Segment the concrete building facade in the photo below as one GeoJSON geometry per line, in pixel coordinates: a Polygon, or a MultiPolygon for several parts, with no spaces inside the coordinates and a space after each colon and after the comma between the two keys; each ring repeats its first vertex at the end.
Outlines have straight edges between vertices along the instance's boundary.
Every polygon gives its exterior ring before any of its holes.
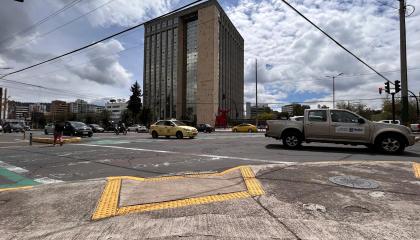
{"type": "Polygon", "coordinates": [[[145,24],[144,70],[143,97],[144,106],[150,109],[154,120],[172,118],[214,124],[217,113],[219,109],[229,110],[230,118],[243,117],[244,75],[244,40],[229,19],[217,1],[211,0],[172,14],[152,20],[145,24]]]}
{"type": "Polygon", "coordinates": [[[117,122],[121,120],[122,114],[125,110],[127,110],[128,103],[124,100],[112,100],[112,101],[105,103],[105,109],[111,113],[110,118],[112,121],[117,122]]]}

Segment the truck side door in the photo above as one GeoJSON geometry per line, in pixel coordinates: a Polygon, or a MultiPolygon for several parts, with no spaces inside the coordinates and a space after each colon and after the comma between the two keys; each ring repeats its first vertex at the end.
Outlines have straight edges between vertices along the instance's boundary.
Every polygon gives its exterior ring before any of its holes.
{"type": "Polygon", "coordinates": [[[327,110],[308,110],[306,118],[304,122],[304,127],[305,137],[308,139],[326,139],[330,138],[330,123],[329,119],[327,115],[327,110]]]}
{"type": "Polygon", "coordinates": [[[369,123],[365,121],[364,123],[359,123],[360,116],[344,110],[330,110],[331,120],[331,126],[330,130],[332,138],[337,140],[344,141],[367,142],[369,141],[369,136],[370,132],[369,123]]]}

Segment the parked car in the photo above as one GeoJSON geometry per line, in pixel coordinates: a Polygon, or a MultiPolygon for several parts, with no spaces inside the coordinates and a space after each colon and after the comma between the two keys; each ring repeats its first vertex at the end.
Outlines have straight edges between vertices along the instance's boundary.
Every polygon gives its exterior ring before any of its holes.
{"type": "Polygon", "coordinates": [[[54,133],[55,126],[54,123],[47,123],[49,124],[45,125],[44,130],[45,135],[52,134],[54,133]]]}
{"type": "Polygon", "coordinates": [[[413,132],[420,132],[420,123],[415,123],[417,124],[410,124],[410,127],[413,132]]]}
{"type": "Polygon", "coordinates": [[[232,130],[234,132],[257,132],[257,127],[255,125],[243,123],[233,127],[232,130]]]}
{"type": "Polygon", "coordinates": [[[20,132],[24,132],[24,129],[21,124],[15,123],[5,123],[3,126],[3,132],[5,133],[20,132]]]}
{"type": "Polygon", "coordinates": [[[0,132],[3,131],[3,128],[1,124],[0,127],[0,132]]]}
{"type": "Polygon", "coordinates": [[[383,123],[392,124],[401,125],[400,120],[395,120],[394,124],[393,121],[394,120],[380,120],[379,123],[383,123]]]}
{"type": "Polygon", "coordinates": [[[71,121],[67,121],[64,125],[64,129],[63,133],[64,135],[73,136],[85,136],[92,137],[93,135],[93,133],[92,128],[91,128],[84,123],[82,122],[71,121]]]}
{"type": "Polygon", "coordinates": [[[94,133],[103,133],[105,131],[104,128],[103,129],[100,125],[96,124],[89,124],[89,126],[92,130],[94,133]]]}
{"type": "Polygon", "coordinates": [[[199,132],[206,132],[210,133],[214,131],[214,128],[209,124],[200,124],[196,127],[199,132]]]}
{"type": "Polygon", "coordinates": [[[131,131],[139,133],[142,132],[148,132],[147,128],[145,126],[138,124],[134,124],[136,125],[133,125],[129,127],[128,126],[128,131],[131,131]]]}
{"type": "Polygon", "coordinates": [[[315,109],[306,109],[304,115],[304,122],[281,120],[271,120],[267,121],[268,125],[266,136],[281,140],[283,141],[283,145],[288,148],[295,149],[299,148],[302,142],[327,142],[340,144],[363,145],[376,148],[386,153],[395,154],[403,153],[405,147],[415,145],[415,137],[410,128],[401,125],[380,123],[372,122],[352,112],[345,110],[315,109]]]}
{"type": "Polygon", "coordinates": [[[180,121],[176,120],[161,120],[163,121],[159,121],[154,124],[150,126],[150,130],[149,131],[153,138],[157,138],[160,136],[166,136],[164,137],[169,138],[172,136],[176,136],[176,138],[181,139],[185,137],[193,138],[198,135],[198,131],[196,128],[188,126],[184,123],[180,121]]]}

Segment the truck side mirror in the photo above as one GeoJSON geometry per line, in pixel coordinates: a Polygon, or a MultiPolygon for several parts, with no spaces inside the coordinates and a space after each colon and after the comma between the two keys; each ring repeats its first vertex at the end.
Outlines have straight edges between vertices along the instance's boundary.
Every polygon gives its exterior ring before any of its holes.
{"type": "Polygon", "coordinates": [[[358,121],[359,124],[364,124],[365,122],[365,120],[361,118],[359,118],[358,121]]]}

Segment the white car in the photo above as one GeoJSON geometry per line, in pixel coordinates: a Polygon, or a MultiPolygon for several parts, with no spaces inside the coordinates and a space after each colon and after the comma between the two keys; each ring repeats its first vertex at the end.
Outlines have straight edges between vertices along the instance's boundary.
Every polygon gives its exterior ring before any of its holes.
{"type": "Polygon", "coordinates": [[[129,127],[128,126],[128,131],[131,131],[139,133],[142,132],[147,133],[148,131],[148,130],[145,126],[137,124],[129,127]]]}
{"type": "Polygon", "coordinates": [[[44,131],[45,135],[52,134],[54,133],[55,125],[52,123],[47,123],[49,124],[45,125],[44,131]]]}
{"type": "MultiPolygon", "coordinates": [[[[382,120],[380,121],[379,122],[379,123],[383,123],[392,124],[393,122],[393,120],[382,120]]],[[[395,120],[395,123],[393,124],[401,125],[400,120],[395,120]]]]}
{"type": "Polygon", "coordinates": [[[1,125],[0,124],[0,133],[3,129],[1,125]]]}
{"type": "Polygon", "coordinates": [[[410,124],[410,127],[413,132],[420,132],[420,124],[418,123],[414,124],[410,124]]]}

